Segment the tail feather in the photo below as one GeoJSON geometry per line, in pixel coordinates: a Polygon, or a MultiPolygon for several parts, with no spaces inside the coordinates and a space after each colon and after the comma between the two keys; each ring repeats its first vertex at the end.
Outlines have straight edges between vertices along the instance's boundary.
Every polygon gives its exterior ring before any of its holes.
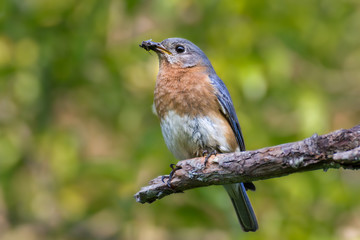
{"type": "Polygon", "coordinates": [[[251,231],[255,231],[258,229],[258,225],[257,220],[249,199],[247,195],[246,190],[243,183],[237,183],[239,184],[234,184],[224,185],[225,188],[228,193],[233,204],[239,221],[243,230],[246,232],[251,231]]]}

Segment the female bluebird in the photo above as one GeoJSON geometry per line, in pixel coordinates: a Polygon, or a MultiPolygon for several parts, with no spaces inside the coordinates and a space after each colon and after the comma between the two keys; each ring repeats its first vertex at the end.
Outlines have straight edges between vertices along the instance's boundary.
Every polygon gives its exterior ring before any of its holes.
{"type": "MultiPolygon", "coordinates": [[[[200,48],[188,40],[179,38],[169,38],[159,43],[150,40],[142,42],[140,46],[147,50],[156,52],[159,58],[159,69],[154,94],[154,111],[160,119],[162,133],[168,148],[177,159],[181,160],[208,155],[205,162],[211,154],[232,152],[245,150],[244,141],[234,107],[229,93],[223,81],[218,77],[209,60],[200,48]]],[[[244,231],[256,231],[258,227],[257,220],[245,189],[256,189],[252,182],[224,185],[234,206],[240,223],[244,231]]]]}

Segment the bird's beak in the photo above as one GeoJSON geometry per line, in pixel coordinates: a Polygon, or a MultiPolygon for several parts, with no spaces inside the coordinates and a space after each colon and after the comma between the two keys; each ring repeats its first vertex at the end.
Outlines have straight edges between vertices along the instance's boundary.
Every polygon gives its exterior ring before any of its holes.
{"type": "Polygon", "coordinates": [[[139,46],[147,51],[153,50],[154,51],[158,53],[165,53],[171,55],[172,55],[172,53],[164,47],[161,43],[155,42],[154,43],[151,39],[149,40],[143,41],[139,46]]]}

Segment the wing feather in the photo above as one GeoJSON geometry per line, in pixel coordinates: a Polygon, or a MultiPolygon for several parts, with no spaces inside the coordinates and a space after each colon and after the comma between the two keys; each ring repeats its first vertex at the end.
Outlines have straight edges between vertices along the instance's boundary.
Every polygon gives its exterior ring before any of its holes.
{"type": "Polygon", "coordinates": [[[241,151],[245,151],[245,145],[239,122],[235,111],[231,97],[228,90],[222,80],[214,73],[209,75],[210,80],[216,90],[215,93],[217,97],[222,112],[231,126],[232,129],[235,135],[236,139],[241,151]]]}

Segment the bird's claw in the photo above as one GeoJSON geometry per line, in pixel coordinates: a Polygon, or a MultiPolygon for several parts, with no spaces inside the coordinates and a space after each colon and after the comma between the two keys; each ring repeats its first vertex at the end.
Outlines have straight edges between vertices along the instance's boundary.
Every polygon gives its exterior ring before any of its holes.
{"type": "Polygon", "coordinates": [[[207,155],[206,156],[204,160],[204,167],[206,167],[208,160],[212,155],[216,156],[217,155],[217,151],[215,150],[214,150],[209,153],[209,152],[208,150],[204,150],[203,152],[203,156],[207,155]]]}
{"type": "Polygon", "coordinates": [[[170,164],[170,167],[172,170],[168,176],[162,176],[161,180],[164,184],[165,183],[164,179],[167,178],[168,178],[167,182],[166,183],[169,188],[172,188],[171,183],[171,181],[175,172],[183,167],[177,166],[175,165],[177,164],[170,164]]]}

